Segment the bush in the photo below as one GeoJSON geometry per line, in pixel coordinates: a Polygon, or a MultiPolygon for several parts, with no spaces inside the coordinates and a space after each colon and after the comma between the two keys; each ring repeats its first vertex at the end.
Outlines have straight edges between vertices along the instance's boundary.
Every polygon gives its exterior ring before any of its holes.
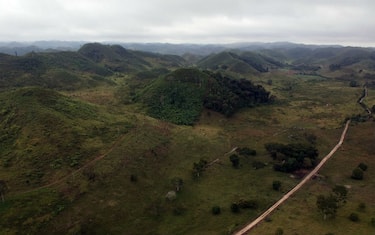
{"type": "Polygon", "coordinates": [[[366,204],[362,202],[360,204],[359,202],[358,209],[358,210],[363,212],[364,211],[366,210],[366,204]]]}
{"type": "Polygon", "coordinates": [[[273,180],[272,188],[273,186],[273,190],[278,191],[281,189],[281,182],[277,180],[275,180],[274,182],[273,180]]]}
{"type": "Polygon", "coordinates": [[[255,200],[240,200],[238,204],[240,208],[245,209],[257,209],[258,207],[258,202],[255,200]]]}
{"type": "Polygon", "coordinates": [[[253,168],[256,169],[260,169],[265,167],[266,165],[266,164],[260,161],[254,161],[252,164],[253,168]]]}
{"type": "Polygon", "coordinates": [[[357,213],[352,213],[349,215],[349,219],[354,222],[358,222],[359,221],[359,217],[357,213]]]}
{"type": "Polygon", "coordinates": [[[236,168],[240,167],[239,166],[239,162],[240,162],[238,155],[234,154],[233,154],[229,157],[233,167],[236,168]]]}
{"type": "Polygon", "coordinates": [[[236,203],[232,203],[230,209],[231,207],[231,211],[234,213],[239,213],[240,209],[239,205],[236,203]]]}
{"type": "Polygon", "coordinates": [[[368,167],[365,163],[361,162],[358,166],[358,168],[359,168],[364,171],[366,171],[368,167]]]}
{"type": "Polygon", "coordinates": [[[284,233],[282,228],[277,228],[275,232],[275,235],[283,235],[284,233]]]}
{"type": "Polygon", "coordinates": [[[251,156],[256,156],[257,152],[256,154],[256,150],[248,148],[249,147],[246,147],[242,148],[238,148],[237,150],[238,154],[242,155],[251,156]]]}
{"type": "Polygon", "coordinates": [[[218,206],[213,206],[211,212],[212,210],[212,214],[214,215],[217,215],[221,213],[221,208],[218,206]]]}
{"type": "Polygon", "coordinates": [[[363,170],[361,168],[357,168],[355,169],[354,169],[352,173],[351,178],[357,180],[362,180],[363,178],[363,170]]]}
{"type": "Polygon", "coordinates": [[[137,175],[131,174],[130,177],[130,181],[133,182],[137,182],[138,180],[137,175]]]}

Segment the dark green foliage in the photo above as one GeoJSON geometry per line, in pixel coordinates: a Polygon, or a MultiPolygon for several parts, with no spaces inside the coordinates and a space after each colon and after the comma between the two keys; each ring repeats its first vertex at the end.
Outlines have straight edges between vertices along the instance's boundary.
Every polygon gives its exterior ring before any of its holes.
{"type": "Polygon", "coordinates": [[[276,180],[274,182],[273,180],[272,186],[273,190],[278,191],[280,191],[282,183],[280,182],[282,181],[276,180]]]}
{"type": "Polygon", "coordinates": [[[350,219],[348,220],[351,220],[353,222],[358,222],[359,220],[359,215],[356,213],[351,213],[348,218],[350,219]]]}
{"type": "Polygon", "coordinates": [[[221,213],[221,209],[220,206],[213,206],[211,210],[211,211],[213,215],[217,215],[221,213]]]}
{"type": "Polygon", "coordinates": [[[257,209],[258,207],[258,202],[255,200],[247,200],[241,199],[240,201],[239,199],[238,206],[242,209],[257,209]]]}
{"type": "Polygon", "coordinates": [[[336,185],[332,190],[333,193],[336,198],[336,200],[339,205],[346,202],[348,191],[346,187],[342,185],[336,185]]]}
{"type": "Polygon", "coordinates": [[[172,184],[175,189],[176,192],[179,192],[180,191],[182,187],[184,182],[182,181],[184,180],[179,177],[174,177],[171,181],[172,184]]]}
{"type": "Polygon", "coordinates": [[[240,167],[239,166],[240,160],[238,155],[235,154],[231,154],[229,158],[231,162],[233,167],[236,168],[240,167]]]}
{"type": "Polygon", "coordinates": [[[133,174],[131,174],[130,177],[130,181],[133,182],[137,182],[138,180],[138,179],[137,175],[133,174]]]}
{"type": "Polygon", "coordinates": [[[240,208],[239,204],[234,202],[234,203],[231,204],[230,208],[233,213],[239,213],[240,212],[240,208]]]}
{"type": "Polygon", "coordinates": [[[352,171],[352,173],[351,178],[357,180],[362,180],[364,176],[364,173],[362,169],[358,167],[356,168],[352,171]]]}
{"type": "Polygon", "coordinates": [[[305,167],[307,168],[315,165],[317,156],[318,156],[318,151],[315,146],[312,145],[296,143],[297,144],[285,144],[287,145],[276,143],[268,143],[264,145],[266,149],[277,162],[274,166],[274,170],[285,172],[291,172],[299,169],[305,167]],[[306,164],[306,158],[310,159],[310,164],[306,164]]]}
{"type": "Polygon", "coordinates": [[[181,205],[176,205],[173,209],[173,214],[177,216],[182,215],[186,212],[187,208],[185,206],[181,205]]]}
{"type": "Polygon", "coordinates": [[[259,104],[267,103],[271,102],[269,94],[262,86],[253,84],[249,81],[244,79],[238,80],[224,77],[220,74],[216,74],[206,71],[204,72],[191,68],[179,69],[167,75],[156,80],[150,85],[143,90],[139,97],[148,107],[148,112],[151,116],[178,124],[191,125],[198,119],[203,107],[219,112],[228,116],[233,114],[241,108],[253,106],[259,104]]]}
{"type": "Polygon", "coordinates": [[[349,82],[349,86],[352,87],[358,87],[359,85],[357,81],[353,80],[349,82]]]}
{"type": "Polygon", "coordinates": [[[217,84],[210,84],[208,95],[205,96],[204,103],[204,107],[208,108],[221,113],[227,116],[231,116],[233,114],[238,110],[245,107],[252,107],[258,104],[267,103],[271,102],[270,94],[263,87],[259,85],[254,85],[251,81],[244,79],[237,80],[222,76],[222,75],[218,73],[216,74],[211,74],[215,80],[217,84]]]}
{"type": "Polygon", "coordinates": [[[341,65],[339,64],[331,64],[330,66],[329,64],[329,68],[331,71],[335,71],[341,69],[341,65]]]}
{"type": "Polygon", "coordinates": [[[275,232],[275,235],[283,235],[284,233],[283,229],[281,228],[277,228],[275,232]]]}
{"type": "Polygon", "coordinates": [[[364,212],[366,209],[366,204],[363,202],[362,202],[358,204],[358,211],[364,212]]]}
{"type": "Polygon", "coordinates": [[[371,218],[370,223],[374,228],[375,226],[375,218],[371,218]]]}
{"type": "Polygon", "coordinates": [[[242,147],[244,148],[239,148],[236,150],[238,154],[248,156],[256,156],[256,150],[248,148],[249,147],[242,147]]]}
{"type": "Polygon", "coordinates": [[[260,161],[253,161],[252,164],[253,168],[257,170],[258,169],[264,168],[266,165],[266,164],[260,161]]]}
{"type": "Polygon", "coordinates": [[[364,171],[366,171],[368,167],[367,164],[366,164],[362,162],[358,165],[358,169],[359,168],[364,171]]]}
{"type": "Polygon", "coordinates": [[[337,200],[335,196],[331,194],[331,195],[326,196],[322,195],[319,195],[317,198],[316,204],[318,208],[318,209],[323,215],[324,219],[326,219],[328,217],[334,218],[336,216],[337,210],[339,207],[337,203],[337,200]]]}
{"type": "Polygon", "coordinates": [[[0,193],[1,201],[4,202],[5,198],[4,200],[4,195],[8,192],[8,188],[6,182],[4,180],[0,180],[0,193]]]}
{"type": "Polygon", "coordinates": [[[198,163],[194,162],[193,165],[193,176],[196,178],[200,177],[202,172],[207,168],[207,166],[208,162],[206,160],[202,159],[200,159],[200,161],[198,163]]]}

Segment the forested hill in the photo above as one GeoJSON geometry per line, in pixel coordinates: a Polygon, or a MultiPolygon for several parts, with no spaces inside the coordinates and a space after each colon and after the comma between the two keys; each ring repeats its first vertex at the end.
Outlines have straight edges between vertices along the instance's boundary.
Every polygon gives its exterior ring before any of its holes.
{"type": "Polygon", "coordinates": [[[156,80],[150,85],[144,89],[139,98],[147,107],[149,115],[178,124],[193,124],[198,118],[203,108],[205,108],[216,111],[225,115],[230,116],[240,109],[246,107],[252,107],[256,105],[270,103],[272,99],[269,92],[259,85],[254,85],[251,81],[244,79],[238,80],[224,76],[219,73],[214,73],[207,71],[202,71],[192,68],[179,69],[167,75],[156,80]]]}

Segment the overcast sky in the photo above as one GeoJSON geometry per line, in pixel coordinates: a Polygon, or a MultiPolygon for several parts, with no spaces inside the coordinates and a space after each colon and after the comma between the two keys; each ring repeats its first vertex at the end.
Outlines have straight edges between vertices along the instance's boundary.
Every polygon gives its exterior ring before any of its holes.
{"type": "Polygon", "coordinates": [[[75,41],[88,41],[145,42],[196,43],[268,42],[285,41],[313,44],[335,44],[359,46],[375,46],[375,0],[370,0],[0,0],[0,41],[68,40],[75,41]]]}

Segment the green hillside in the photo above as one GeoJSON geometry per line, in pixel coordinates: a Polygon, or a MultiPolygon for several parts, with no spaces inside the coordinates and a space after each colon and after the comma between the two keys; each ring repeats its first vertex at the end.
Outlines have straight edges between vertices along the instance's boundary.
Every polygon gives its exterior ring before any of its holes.
{"type": "Polygon", "coordinates": [[[366,106],[372,108],[375,104],[374,54],[371,50],[353,48],[280,48],[252,52],[242,51],[217,53],[207,57],[194,67],[184,67],[186,62],[181,57],[130,50],[117,45],[86,44],[77,52],[32,53],[19,57],[0,54],[0,234],[97,234],[156,235],[160,234],[203,235],[218,235],[231,234],[259,215],[300,181],[338,142],[345,120],[353,119],[343,145],[313,179],[255,229],[254,234],[273,234],[282,230],[286,234],[305,234],[307,227],[310,234],[337,234],[360,235],[372,234],[375,230],[374,183],[375,176],[373,116],[357,103],[360,96],[366,106]],[[335,217],[324,218],[317,206],[317,198],[328,197],[337,184],[348,189],[346,203],[339,206],[335,217]],[[352,171],[365,165],[369,168],[363,171],[363,180],[352,179],[352,171]],[[354,58],[355,62],[345,64],[346,58],[354,58]],[[358,222],[350,219],[353,213],[358,217],[358,222]],[[341,63],[339,67],[331,69],[329,65],[341,63]]]}
{"type": "Polygon", "coordinates": [[[243,79],[239,80],[233,79],[223,76],[219,73],[215,74],[207,71],[203,72],[197,69],[179,69],[156,80],[139,95],[140,99],[147,105],[147,112],[153,117],[179,124],[190,125],[197,121],[204,107],[205,108],[230,116],[243,107],[250,107],[271,102],[270,94],[261,86],[253,85],[250,81],[243,79]]]}

